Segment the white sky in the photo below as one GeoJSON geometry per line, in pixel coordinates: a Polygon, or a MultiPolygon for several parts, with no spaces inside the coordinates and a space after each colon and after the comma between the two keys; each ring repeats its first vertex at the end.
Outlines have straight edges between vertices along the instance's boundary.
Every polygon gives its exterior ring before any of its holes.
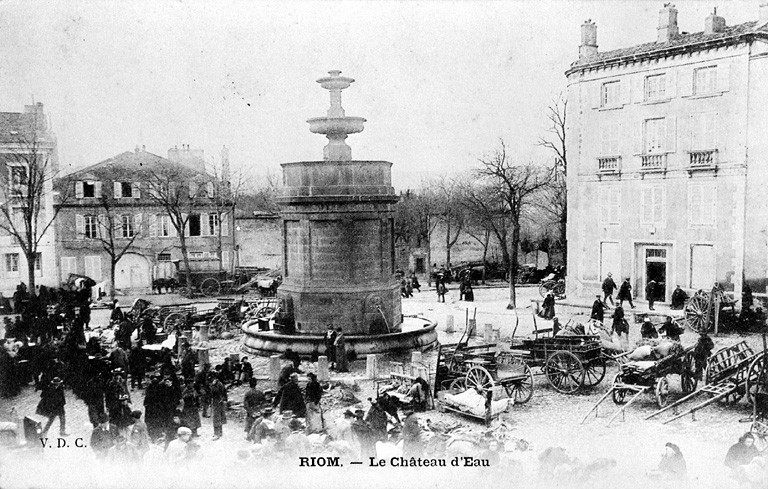
{"type": "MultiPolygon", "coordinates": [[[[314,82],[332,68],[357,80],[342,96],[347,115],[367,117],[365,132],[347,138],[355,158],[392,160],[395,187],[415,186],[422,177],[456,173],[470,168],[482,153],[493,148],[501,136],[521,159],[552,159],[534,144],[546,128],[545,108],[565,87],[564,72],[577,57],[581,23],[589,17],[597,23],[600,51],[654,41],[662,1],[644,2],[340,2],[290,3],[155,1],[148,2],[62,2],[0,1],[0,111],[20,111],[33,100],[44,103],[59,141],[59,152],[63,167],[87,166],[144,143],[149,151],[165,156],[169,146],[187,144],[217,158],[224,143],[230,148],[231,164],[256,178],[283,162],[321,159],[325,137],[309,133],[306,119],[326,114],[329,95],[314,82]]],[[[677,3],[680,31],[701,32],[705,18],[715,5],[729,25],[757,19],[759,2],[714,1],[677,3]]]]}

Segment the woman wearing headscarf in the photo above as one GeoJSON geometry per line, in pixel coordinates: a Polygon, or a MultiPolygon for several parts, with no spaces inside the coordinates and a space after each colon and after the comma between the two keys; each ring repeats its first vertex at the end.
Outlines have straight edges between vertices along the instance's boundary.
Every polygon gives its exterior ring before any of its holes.
{"type": "Polygon", "coordinates": [[[675,479],[682,479],[686,477],[687,473],[687,466],[684,458],[679,448],[675,443],[667,442],[665,446],[665,451],[659,464],[658,471],[664,477],[675,479]]]}
{"type": "Polygon", "coordinates": [[[754,444],[754,435],[750,431],[741,436],[738,442],[730,447],[725,458],[724,465],[732,469],[736,469],[741,466],[749,464],[755,457],[759,456],[759,452],[754,444]]]}

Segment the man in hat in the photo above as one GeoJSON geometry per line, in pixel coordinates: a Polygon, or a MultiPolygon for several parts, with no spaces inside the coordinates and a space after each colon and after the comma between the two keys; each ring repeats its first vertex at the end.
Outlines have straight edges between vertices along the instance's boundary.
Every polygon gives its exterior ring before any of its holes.
{"type": "Polygon", "coordinates": [[[336,354],[336,370],[341,373],[348,372],[348,362],[346,348],[346,340],[345,336],[341,327],[337,327],[337,335],[334,341],[335,350],[336,354]]]}
{"type": "Polygon", "coordinates": [[[223,426],[226,422],[227,394],[226,389],[216,373],[211,373],[210,394],[212,414],[212,422],[214,429],[214,433],[213,440],[217,440],[221,438],[223,434],[223,426]]]}
{"type": "Polygon", "coordinates": [[[245,427],[245,432],[249,433],[256,419],[259,415],[258,409],[266,402],[266,398],[263,392],[257,389],[256,390],[257,382],[256,378],[251,378],[249,384],[249,389],[245,394],[243,398],[243,406],[246,412],[245,427]]]}
{"type": "Polygon", "coordinates": [[[325,351],[325,355],[326,355],[331,369],[335,369],[336,358],[335,343],[336,338],[337,334],[333,327],[329,326],[324,337],[325,351]]]}
{"type": "Polygon", "coordinates": [[[117,427],[109,422],[109,416],[105,413],[101,413],[98,420],[98,424],[93,430],[90,441],[90,445],[94,452],[97,458],[102,459],[106,457],[110,450],[115,444],[118,434],[117,427]]]}
{"type": "Polygon", "coordinates": [[[292,362],[296,372],[301,373],[299,367],[301,362],[300,357],[297,352],[295,352],[289,347],[284,351],[283,359],[287,360],[292,362]]]}
{"type": "Polygon", "coordinates": [[[654,303],[656,299],[657,287],[658,283],[654,280],[650,280],[646,285],[645,290],[646,299],[649,305],[649,310],[654,311],[654,303]]]}
{"type": "Polygon", "coordinates": [[[144,454],[148,451],[150,442],[146,425],[143,421],[141,421],[142,412],[138,410],[131,411],[131,417],[133,421],[127,432],[127,444],[129,449],[132,453],[133,459],[140,462],[143,458],[144,454]]]}
{"type": "Polygon", "coordinates": [[[254,443],[261,444],[263,439],[274,435],[273,424],[269,419],[274,413],[273,408],[265,408],[262,412],[256,411],[253,418],[250,429],[247,434],[246,440],[251,441],[254,443]]]}
{"type": "Polygon", "coordinates": [[[601,299],[601,295],[597,294],[596,299],[593,304],[592,307],[590,318],[597,321],[604,322],[604,309],[605,307],[601,299]]]}
{"type": "Polygon", "coordinates": [[[41,394],[41,398],[36,411],[39,415],[48,417],[48,420],[41,434],[46,435],[55,418],[58,417],[60,424],[60,436],[69,436],[66,432],[65,397],[62,380],[58,377],[54,377],[48,384],[43,387],[41,394]]]}
{"type": "Polygon", "coordinates": [[[186,464],[191,457],[188,447],[192,437],[192,430],[186,427],[179,427],[177,430],[176,438],[168,444],[165,452],[166,458],[169,464],[178,466],[186,464]]]}
{"type": "Polygon", "coordinates": [[[289,410],[300,417],[305,417],[306,413],[306,406],[298,382],[298,373],[291,373],[289,382],[282,386],[276,395],[272,405],[279,408],[279,412],[289,410]]]}
{"type": "Polygon", "coordinates": [[[664,334],[669,340],[680,342],[680,335],[684,333],[684,329],[679,326],[673,320],[671,316],[667,316],[663,325],[659,329],[659,333],[664,334]]]}
{"type": "Polygon", "coordinates": [[[604,296],[603,301],[604,304],[607,308],[607,300],[610,299],[611,305],[615,304],[613,300],[613,293],[617,286],[612,277],[612,273],[608,272],[606,277],[602,284],[602,288],[604,296]]]}
{"type": "Polygon", "coordinates": [[[140,339],[136,345],[131,348],[128,358],[129,369],[131,380],[131,387],[132,389],[136,388],[141,389],[146,371],[146,362],[147,364],[146,356],[143,349],[143,343],[140,339]]]}
{"type": "Polygon", "coordinates": [[[323,416],[320,402],[323,391],[315,373],[309,372],[306,376],[310,379],[305,388],[306,402],[306,413],[307,431],[310,433],[318,433],[324,430],[323,416]]]}
{"type": "Polygon", "coordinates": [[[110,315],[110,324],[118,324],[124,320],[124,314],[120,307],[117,299],[113,299],[113,304],[112,311],[110,315]]]}

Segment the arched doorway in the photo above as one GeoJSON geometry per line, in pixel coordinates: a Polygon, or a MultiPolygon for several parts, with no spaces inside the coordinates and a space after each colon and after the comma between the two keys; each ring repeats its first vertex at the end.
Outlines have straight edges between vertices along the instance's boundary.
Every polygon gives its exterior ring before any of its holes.
{"type": "Polygon", "coordinates": [[[145,289],[149,290],[151,287],[151,278],[149,262],[144,256],[133,253],[127,253],[117,262],[115,273],[115,288],[120,290],[133,289],[145,289]]]}

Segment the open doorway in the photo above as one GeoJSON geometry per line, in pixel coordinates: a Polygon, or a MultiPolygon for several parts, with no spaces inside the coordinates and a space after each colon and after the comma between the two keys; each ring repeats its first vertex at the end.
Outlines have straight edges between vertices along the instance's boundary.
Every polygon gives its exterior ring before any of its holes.
{"type": "MultiPolygon", "coordinates": [[[[656,281],[656,286],[653,292],[653,300],[657,302],[662,302],[666,301],[666,296],[665,292],[666,288],[667,265],[666,262],[646,262],[646,284],[652,280],[656,281]]],[[[646,300],[650,300],[651,297],[646,296],[646,300]]]]}

